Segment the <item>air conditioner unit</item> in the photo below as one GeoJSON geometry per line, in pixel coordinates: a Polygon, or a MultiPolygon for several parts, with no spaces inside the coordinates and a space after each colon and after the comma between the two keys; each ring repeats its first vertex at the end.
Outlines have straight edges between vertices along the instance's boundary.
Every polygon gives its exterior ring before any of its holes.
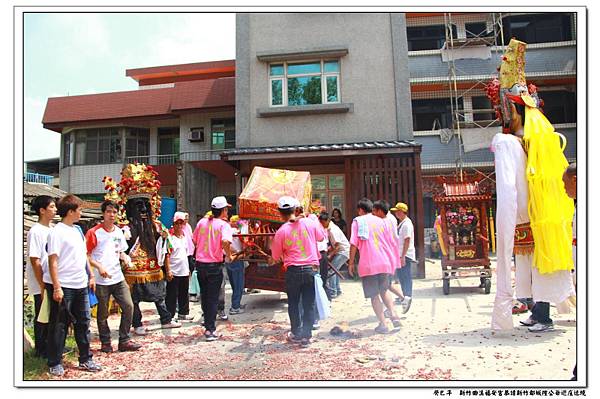
{"type": "Polygon", "coordinates": [[[192,127],[189,132],[188,139],[189,141],[194,142],[204,142],[204,127],[192,127]]]}

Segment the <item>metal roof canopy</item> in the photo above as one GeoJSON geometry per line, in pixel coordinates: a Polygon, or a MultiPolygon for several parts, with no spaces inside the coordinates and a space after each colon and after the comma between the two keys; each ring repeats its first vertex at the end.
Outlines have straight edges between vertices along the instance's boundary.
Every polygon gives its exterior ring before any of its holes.
{"type": "Polygon", "coordinates": [[[411,140],[405,140],[401,141],[388,141],[372,142],[329,144],[301,145],[288,146],[260,147],[243,148],[226,151],[221,154],[222,159],[227,161],[281,158],[316,157],[347,156],[373,154],[408,153],[421,152],[421,144],[411,140]]]}

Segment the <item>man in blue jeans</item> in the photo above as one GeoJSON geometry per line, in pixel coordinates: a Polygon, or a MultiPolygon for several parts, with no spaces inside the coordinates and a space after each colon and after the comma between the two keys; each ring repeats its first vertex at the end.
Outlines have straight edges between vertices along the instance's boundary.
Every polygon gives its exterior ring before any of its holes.
{"type": "Polygon", "coordinates": [[[50,312],[48,330],[48,344],[47,349],[49,373],[55,376],[62,376],[65,371],[62,364],[62,356],[66,338],[69,321],[73,321],[75,336],[79,354],[79,368],[86,371],[96,372],[102,369],[93,361],[90,346],[89,328],[90,322],[90,311],[88,289],[95,290],[95,279],[88,264],[86,246],[82,232],[74,223],[80,220],[82,200],[72,194],[68,194],[58,201],[57,206],[58,213],[62,219],[50,233],[48,237],[48,270],[44,273],[43,278],[50,302],[50,312]]]}
{"type": "Polygon", "coordinates": [[[291,330],[288,334],[288,342],[299,343],[304,346],[308,345],[312,336],[312,327],[315,320],[315,286],[314,277],[318,269],[319,261],[319,255],[316,242],[324,240],[325,235],[321,226],[316,222],[307,218],[296,218],[294,211],[299,204],[295,198],[284,196],[278,200],[278,208],[282,218],[285,222],[276,232],[271,245],[271,258],[268,263],[273,264],[281,260],[286,270],[285,278],[288,301],[288,312],[291,326],[291,330]],[[302,302],[303,312],[300,316],[300,302],[302,302]]]}
{"type": "MultiPolygon", "coordinates": [[[[349,257],[350,245],[348,240],[340,228],[335,223],[331,223],[329,216],[326,212],[322,212],[319,218],[320,223],[327,232],[330,245],[328,252],[328,260],[335,269],[339,271],[342,266],[348,261],[349,257]]],[[[338,274],[333,274],[329,280],[329,285],[332,298],[336,298],[342,294],[339,282],[340,280],[338,274]]]]}
{"type": "MultiPolygon", "coordinates": [[[[236,261],[230,263],[226,263],[226,268],[228,277],[232,290],[231,306],[228,313],[233,315],[243,313],[243,308],[241,304],[242,295],[244,287],[244,261],[236,261]]],[[[232,215],[229,221],[233,234],[240,234],[242,226],[238,215],[232,215]]],[[[242,244],[239,237],[233,237],[231,245],[231,251],[234,255],[242,252],[242,244]]]]}
{"type": "Polygon", "coordinates": [[[400,249],[402,268],[396,269],[396,273],[399,280],[404,297],[401,302],[402,312],[407,313],[410,308],[412,300],[412,267],[416,262],[416,254],[414,244],[414,227],[411,220],[407,215],[408,207],[405,203],[399,202],[390,210],[394,213],[398,220],[398,237],[400,249]]]}

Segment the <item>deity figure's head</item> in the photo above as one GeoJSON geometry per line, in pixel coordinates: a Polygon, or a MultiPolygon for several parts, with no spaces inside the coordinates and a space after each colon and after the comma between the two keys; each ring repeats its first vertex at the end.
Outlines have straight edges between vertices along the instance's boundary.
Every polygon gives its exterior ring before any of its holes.
{"type": "Polygon", "coordinates": [[[139,243],[143,250],[147,253],[149,257],[156,257],[156,243],[157,231],[153,221],[152,208],[150,202],[150,198],[146,196],[134,196],[129,198],[125,204],[126,213],[129,227],[130,227],[131,237],[129,241],[130,249],[139,236],[139,243]]]}

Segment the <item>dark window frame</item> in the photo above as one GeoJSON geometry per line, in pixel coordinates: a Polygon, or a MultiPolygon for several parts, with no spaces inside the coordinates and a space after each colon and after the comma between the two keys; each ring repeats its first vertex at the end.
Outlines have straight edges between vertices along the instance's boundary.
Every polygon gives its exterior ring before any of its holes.
{"type": "Polygon", "coordinates": [[[552,124],[575,123],[577,122],[577,101],[576,92],[567,90],[550,90],[546,91],[542,91],[538,93],[544,104],[542,110],[547,118],[552,124]]]}
{"type": "Polygon", "coordinates": [[[217,150],[232,149],[236,148],[236,139],[235,122],[235,118],[220,118],[218,119],[211,119],[211,150],[217,150]],[[214,138],[215,140],[215,135],[220,135],[223,134],[223,141],[222,146],[219,144],[215,145],[214,138]]]}
{"type": "Polygon", "coordinates": [[[62,135],[62,168],[68,167],[74,165],[74,148],[75,144],[74,139],[73,132],[69,132],[62,135]]]}
{"type": "MultiPolygon", "coordinates": [[[[442,48],[446,40],[445,31],[446,28],[444,24],[437,24],[433,25],[407,27],[407,33],[408,51],[437,50],[442,48]]],[[[452,27],[453,37],[457,38],[457,27],[453,23],[452,27]]]]}
{"type": "MultiPolygon", "coordinates": [[[[434,98],[430,99],[411,99],[412,107],[413,131],[427,131],[432,130],[435,119],[439,120],[439,128],[452,128],[452,119],[451,102],[450,98],[434,98]]],[[[464,108],[462,98],[458,98],[458,106],[462,114],[464,108]]]]}
{"type": "Polygon", "coordinates": [[[466,38],[481,37],[485,37],[492,33],[493,36],[493,32],[487,32],[487,24],[484,20],[483,22],[466,22],[465,24],[466,38]],[[479,28],[480,25],[482,25],[482,29],[479,28]]]}
{"type": "Polygon", "coordinates": [[[149,156],[150,129],[144,128],[126,128],[125,141],[126,141],[125,152],[125,158],[140,156],[149,156]],[[129,149],[135,147],[133,151],[129,149]]]}
{"type": "Polygon", "coordinates": [[[510,15],[503,18],[504,42],[508,43],[512,37],[529,44],[568,41],[573,40],[573,13],[532,13],[520,15],[510,15]],[[548,38],[548,34],[555,35],[548,38]]]}
{"type": "Polygon", "coordinates": [[[472,96],[471,99],[472,109],[473,111],[484,110],[489,110],[489,112],[473,112],[473,121],[477,122],[480,121],[490,121],[495,120],[495,113],[491,104],[490,100],[485,96],[472,96]]]}

